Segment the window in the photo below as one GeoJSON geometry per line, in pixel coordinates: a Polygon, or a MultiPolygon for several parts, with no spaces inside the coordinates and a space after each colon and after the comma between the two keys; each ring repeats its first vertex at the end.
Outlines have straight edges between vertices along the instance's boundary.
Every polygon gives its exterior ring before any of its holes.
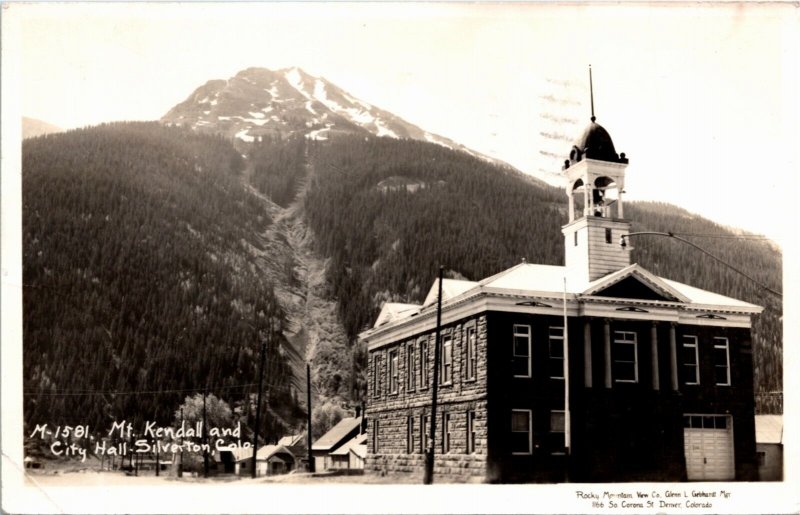
{"type": "Polygon", "coordinates": [[[376,399],[381,397],[381,356],[376,354],[373,359],[373,394],[376,399]]]}
{"type": "Polygon", "coordinates": [[[465,380],[471,380],[476,378],[477,338],[476,326],[471,326],[466,329],[466,360],[465,380]]]}
{"type": "Polygon", "coordinates": [[[416,388],[416,363],[415,346],[413,342],[410,342],[407,346],[406,355],[407,367],[406,366],[407,391],[414,391],[416,388]]]}
{"type": "Polygon", "coordinates": [[[415,442],[414,427],[414,416],[407,416],[407,453],[411,454],[415,452],[415,448],[414,444],[415,442]]]}
{"type": "Polygon", "coordinates": [[[421,436],[420,440],[421,444],[421,452],[426,453],[428,448],[429,442],[429,419],[428,415],[422,415],[420,427],[421,431],[421,436]]]}
{"type": "Polygon", "coordinates": [[[714,337],[714,358],[715,384],[718,385],[727,386],[731,384],[730,372],[729,349],[729,343],[727,338],[723,337],[714,337]]]}
{"type": "Polygon", "coordinates": [[[428,342],[427,338],[419,339],[420,349],[420,387],[423,389],[427,388],[429,384],[428,355],[428,342]]]}
{"type": "Polygon", "coordinates": [[[605,231],[605,242],[608,244],[612,243],[612,231],[610,228],[606,228],[605,231]]]}
{"type": "Polygon", "coordinates": [[[389,372],[388,370],[389,378],[389,393],[394,394],[398,393],[399,374],[398,363],[398,353],[396,349],[389,351],[388,358],[389,372]]]}
{"type": "Polygon", "coordinates": [[[467,429],[466,434],[467,438],[466,445],[467,454],[475,453],[476,449],[476,433],[475,428],[476,414],[474,410],[469,410],[466,415],[467,421],[467,429]]]}
{"type": "Polygon", "coordinates": [[[552,410],[550,413],[550,446],[551,454],[564,454],[566,449],[565,440],[565,428],[566,422],[564,410],[552,410]]]}
{"type": "Polygon", "coordinates": [[[514,409],[511,413],[511,448],[512,454],[524,455],[525,454],[531,454],[532,450],[532,437],[531,410],[526,410],[514,409]]]}
{"type": "Polygon", "coordinates": [[[514,377],[531,377],[531,327],[528,325],[518,325],[516,323],[513,327],[513,352],[512,371],[514,377]]]}
{"type": "Polygon", "coordinates": [[[376,418],[373,422],[373,453],[378,453],[379,451],[380,427],[379,420],[376,418]]]}
{"type": "Polygon", "coordinates": [[[612,349],[613,375],[615,382],[627,382],[634,383],[638,382],[638,360],[637,337],[636,332],[624,331],[614,331],[614,345],[612,349]]]}
{"type": "Polygon", "coordinates": [[[573,246],[577,246],[578,244],[578,234],[579,233],[575,232],[573,234],[573,246]]]}
{"type": "Polygon", "coordinates": [[[683,335],[683,352],[682,357],[684,376],[684,383],[688,385],[696,385],[700,383],[699,372],[699,363],[698,340],[696,336],[692,335],[683,335]]]}
{"type": "Polygon", "coordinates": [[[687,428],[722,429],[728,429],[729,425],[729,415],[684,415],[684,427],[687,428]]]}
{"type": "Polygon", "coordinates": [[[564,379],[564,327],[549,327],[549,369],[550,377],[554,379],[564,379]]]}
{"type": "Polygon", "coordinates": [[[442,365],[441,374],[441,379],[440,384],[450,384],[452,381],[452,337],[450,334],[442,335],[442,341],[441,345],[442,349],[441,360],[442,365]]]}
{"type": "Polygon", "coordinates": [[[449,453],[451,446],[451,414],[447,413],[443,413],[442,422],[442,453],[449,453]]]}

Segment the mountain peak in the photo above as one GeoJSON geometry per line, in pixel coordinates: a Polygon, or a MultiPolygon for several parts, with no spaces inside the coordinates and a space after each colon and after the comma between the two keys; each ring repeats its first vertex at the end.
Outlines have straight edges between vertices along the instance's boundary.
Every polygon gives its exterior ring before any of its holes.
{"type": "Polygon", "coordinates": [[[211,80],[196,90],[183,102],[172,108],[160,121],[165,124],[188,126],[202,132],[219,133],[246,143],[265,137],[303,136],[309,139],[326,140],[338,133],[372,135],[382,137],[416,139],[463,151],[479,157],[483,156],[446,138],[428,132],[395,115],[357,98],[325,79],[313,76],[297,66],[275,70],[259,67],[246,68],[227,80],[211,80]]]}

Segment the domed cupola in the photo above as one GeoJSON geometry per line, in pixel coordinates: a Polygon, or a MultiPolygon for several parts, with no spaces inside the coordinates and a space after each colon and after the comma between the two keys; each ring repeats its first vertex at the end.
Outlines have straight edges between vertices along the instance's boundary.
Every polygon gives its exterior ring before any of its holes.
{"type": "Polygon", "coordinates": [[[573,146],[569,156],[569,161],[565,162],[565,169],[577,163],[585,158],[618,163],[627,163],[624,152],[621,156],[617,154],[612,140],[605,128],[595,122],[595,118],[593,115],[590,123],[586,128],[581,136],[573,146]]]}

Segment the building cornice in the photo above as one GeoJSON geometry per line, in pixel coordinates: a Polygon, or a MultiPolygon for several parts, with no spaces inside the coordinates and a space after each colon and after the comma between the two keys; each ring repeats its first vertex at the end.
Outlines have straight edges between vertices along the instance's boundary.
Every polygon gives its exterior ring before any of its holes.
{"type": "MultiPolygon", "coordinates": [[[[668,301],[590,296],[566,293],[567,317],[598,317],[636,321],[658,321],[694,325],[751,328],[751,315],[760,313],[762,308],[696,304],[668,301]]],[[[478,287],[446,301],[442,307],[442,325],[448,325],[468,317],[492,311],[540,315],[563,316],[564,308],[564,295],[556,292],[535,292],[483,287],[478,287]]],[[[434,330],[436,322],[436,305],[431,305],[414,315],[360,333],[359,339],[367,344],[371,350],[434,330]]]]}

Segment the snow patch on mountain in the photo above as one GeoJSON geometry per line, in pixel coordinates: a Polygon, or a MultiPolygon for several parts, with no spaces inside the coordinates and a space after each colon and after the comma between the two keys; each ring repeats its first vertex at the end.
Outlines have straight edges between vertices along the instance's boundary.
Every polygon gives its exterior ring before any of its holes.
{"type": "Polygon", "coordinates": [[[254,142],[255,140],[254,136],[249,136],[248,133],[249,129],[245,129],[236,133],[235,137],[242,140],[246,142],[254,142]]]}

